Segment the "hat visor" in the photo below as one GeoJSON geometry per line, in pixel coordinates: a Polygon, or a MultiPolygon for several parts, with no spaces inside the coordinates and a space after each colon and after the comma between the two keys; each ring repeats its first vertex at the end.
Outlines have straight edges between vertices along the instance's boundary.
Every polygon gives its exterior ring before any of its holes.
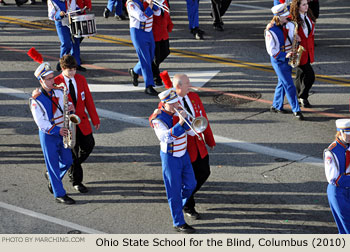
{"type": "Polygon", "coordinates": [[[166,103],[171,104],[173,104],[179,101],[178,97],[175,98],[171,100],[166,102],[166,103]]]}
{"type": "Polygon", "coordinates": [[[288,11],[285,13],[284,13],[281,15],[279,16],[287,16],[291,13],[288,11]]]}
{"type": "Polygon", "coordinates": [[[44,77],[52,73],[53,73],[55,72],[51,70],[49,71],[48,71],[42,75],[40,76],[43,77],[44,77]]]}

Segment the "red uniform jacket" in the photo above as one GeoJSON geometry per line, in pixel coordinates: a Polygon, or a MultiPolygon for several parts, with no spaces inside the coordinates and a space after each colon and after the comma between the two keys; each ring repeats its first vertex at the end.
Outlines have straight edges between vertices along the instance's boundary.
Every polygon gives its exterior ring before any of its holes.
{"type": "Polygon", "coordinates": [[[300,65],[304,65],[308,62],[308,58],[310,58],[310,63],[313,63],[314,61],[314,35],[315,23],[309,18],[310,22],[311,20],[312,27],[311,31],[307,39],[304,33],[302,26],[299,26],[298,29],[298,35],[300,36],[301,40],[300,45],[302,45],[305,49],[305,50],[302,54],[300,61],[300,65]]]}
{"type": "MultiPolygon", "coordinates": [[[[93,124],[94,125],[100,124],[100,120],[95,107],[94,102],[85,77],[76,73],[74,77],[77,85],[77,102],[75,110],[75,114],[79,116],[81,120],[81,122],[78,126],[84,136],[92,133],[92,129],[87,113],[85,112],[85,108],[88,112],[90,117],[93,124]]],[[[55,84],[65,83],[67,87],[67,85],[62,74],[58,75],[60,76],[55,77],[55,84]]],[[[68,94],[70,102],[73,102],[69,94],[68,94]]]]}
{"type": "Polygon", "coordinates": [[[91,10],[92,5],[91,4],[91,0],[76,0],[76,3],[80,9],[84,8],[86,6],[88,10],[91,10]]]}
{"type": "MultiPolygon", "coordinates": [[[[171,19],[169,13],[165,11],[163,11],[164,13],[164,15],[156,16],[154,14],[153,19],[153,25],[152,29],[154,37],[155,42],[157,42],[163,40],[168,40],[169,38],[168,32],[169,33],[171,32],[173,28],[173,24],[171,19]]],[[[169,6],[166,0],[164,2],[165,5],[169,7],[169,6]]]]}
{"type": "MultiPolygon", "coordinates": [[[[192,136],[188,135],[187,151],[188,151],[192,164],[197,158],[199,152],[202,159],[209,154],[206,147],[206,143],[210,147],[216,146],[213,134],[203,105],[197,93],[190,92],[189,91],[188,96],[192,104],[193,108],[195,112],[195,117],[201,116],[201,115],[205,117],[208,121],[208,126],[204,132],[199,134],[202,138],[204,134],[205,143],[203,140],[199,140],[197,136],[192,136]]],[[[152,114],[149,118],[150,123],[156,116],[156,114],[152,114]]],[[[176,116],[173,117],[174,124],[178,122],[179,118],[176,116]]],[[[163,103],[161,101],[158,105],[159,110],[162,107],[163,103]]]]}

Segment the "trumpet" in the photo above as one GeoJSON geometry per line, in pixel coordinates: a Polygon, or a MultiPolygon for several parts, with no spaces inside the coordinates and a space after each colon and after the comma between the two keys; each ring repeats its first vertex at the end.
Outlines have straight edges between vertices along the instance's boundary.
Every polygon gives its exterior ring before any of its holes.
{"type": "Polygon", "coordinates": [[[167,12],[170,13],[170,11],[168,7],[164,4],[164,0],[156,1],[158,0],[152,0],[153,4],[157,6],[162,9],[162,10],[167,12]]]}
{"type": "Polygon", "coordinates": [[[185,122],[191,129],[201,142],[202,138],[198,133],[201,133],[205,131],[208,125],[208,121],[205,117],[201,116],[197,117],[192,116],[191,113],[190,113],[179,103],[180,108],[186,112],[186,114],[190,117],[192,121],[191,124],[187,122],[176,108],[173,109],[177,112],[177,113],[185,122]]]}

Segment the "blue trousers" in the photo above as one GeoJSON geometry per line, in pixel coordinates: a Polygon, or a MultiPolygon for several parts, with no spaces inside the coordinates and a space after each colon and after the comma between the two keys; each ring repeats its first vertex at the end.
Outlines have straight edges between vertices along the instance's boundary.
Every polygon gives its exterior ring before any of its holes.
{"type": "Polygon", "coordinates": [[[346,188],[340,187],[334,186],[336,185],[329,184],[327,188],[327,193],[328,199],[333,216],[335,221],[338,228],[339,234],[350,234],[350,187],[346,188]]]}
{"type": "Polygon", "coordinates": [[[112,12],[114,7],[115,7],[115,15],[119,15],[118,16],[122,15],[122,0],[108,0],[108,2],[107,7],[110,12],[112,12]]]}
{"type": "Polygon", "coordinates": [[[300,111],[298,100],[296,93],[296,89],[293,82],[292,75],[291,77],[292,69],[288,64],[288,58],[284,61],[278,61],[271,57],[271,62],[274,69],[277,75],[278,79],[278,83],[275,89],[273,104],[273,108],[274,107],[279,110],[283,109],[284,98],[286,95],[293,112],[297,112],[300,111]]]}
{"type": "Polygon", "coordinates": [[[55,22],[57,33],[61,43],[60,48],[60,58],[65,55],[70,54],[76,59],[78,67],[79,66],[81,65],[80,56],[80,40],[79,38],[71,37],[70,29],[66,26],[62,26],[62,23],[59,21],[55,21],[55,22]],[[74,42],[72,40],[73,38],[74,42]]]}
{"type": "Polygon", "coordinates": [[[139,59],[138,63],[133,68],[134,72],[138,74],[143,76],[145,83],[146,87],[150,86],[154,86],[153,74],[152,69],[152,63],[155,53],[155,44],[153,34],[153,32],[146,32],[142,29],[130,28],[130,32],[132,41],[139,59]]]}
{"type": "Polygon", "coordinates": [[[192,194],[195,189],[196,185],[196,181],[190,158],[187,152],[184,156],[180,157],[174,157],[166,153],[160,151],[160,155],[162,162],[162,168],[163,178],[166,190],[168,202],[170,209],[173,221],[173,226],[179,226],[185,224],[184,216],[182,210],[188,199],[192,194]]]}
{"type": "Polygon", "coordinates": [[[199,27],[199,0],[186,0],[187,4],[187,9],[189,24],[189,28],[190,30],[195,28],[198,27],[199,27]]]}
{"type": "Polygon", "coordinates": [[[39,136],[42,149],[46,165],[53,191],[54,197],[61,197],[67,194],[64,188],[63,189],[62,179],[72,164],[72,154],[71,149],[64,149],[62,137],[51,135],[46,134],[39,130],[39,136]]]}

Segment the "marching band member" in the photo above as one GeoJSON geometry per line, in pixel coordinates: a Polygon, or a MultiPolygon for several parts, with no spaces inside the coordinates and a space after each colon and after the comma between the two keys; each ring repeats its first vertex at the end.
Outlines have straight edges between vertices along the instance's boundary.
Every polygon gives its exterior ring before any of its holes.
{"type": "Polygon", "coordinates": [[[199,29],[199,0],[186,0],[187,7],[187,11],[189,23],[189,27],[190,31],[193,35],[196,40],[203,40],[203,36],[204,32],[203,30],[199,29]]]}
{"type": "Polygon", "coordinates": [[[184,219],[183,208],[189,197],[190,197],[196,186],[196,182],[190,158],[187,149],[187,135],[194,135],[194,133],[185,122],[187,116],[184,110],[180,112],[182,116],[177,123],[173,124],[173,117],[178,107],[178,97],[176,93],[173,89],[169,89],[162,92],[158,95],[163,104],[161,111],[151,122],[155,132],[160,142],[160,155],[162,163],[162,172],[167,195],[167,197],[172,216],[174,229],[178,232],[185,233],[194,233],[195,229],[187,224],[184,219]]]}
{"type": "MultiPolygon", "coordinates": [[[[71,11],[79,10],[75,0],[63,0],[65,1],[57,0],[49,0],[48,5],[48,15],[49,19],[54,21],[56,27],[57,33],[61,43],[60,50],[60,59],[65,55],[70,54],[76,59],[78,65],[76,70],[83,71],[87,69],[81,66],[80,55],[80,39],[72,36],[70,30],[68,26],[68,17],[65,16],[71,11]]],[[[61,70],[59,63],[57,65],[57,71],[61,70]]]]}
{"type": "Polygon", "coordinates": [[[196,136],[188,135],[188,145],[187,149],[189,153],[197,184],[195,189],[191,196],[186,203],[183,210],[185,214],[193,219],[200,219],[200,215],[195,209],[195,202],[194,197],[195,193],[199,190],[208,178],[210,174],[209,155],[206,146],[207,145],[213,150],[216,144],[214,138],[204,107],[200,98],[196,93],[190,91],[191,84],[189,79],[187,75],[183,74],[176,74],[173,79],[173,84],[175,88],[177,94],[179,98],[179,101],[184,108],[195,117],[204,116],[208,121],[208,125],[204,132],[200,134],[202,138],[201,140],[196,136]]]}
{"type": "MultiPolygon", "coordinates": [[[[201,219],[200,214],[195,209],[195,204],[194,195],[201,187],[209,177],[210,175],[209,155],[206,146],[207,145],[213,150],[216,145],[214,137],[204,107],[200,98],[196,93],[190,91],[190,81],[187,75],[183,74],[176,74],[173,79],[173,84],[175,88],[175,91],[179,98],[179,101],[183,108],[184,108],[195,117],[203,116],[207,119],[208,125],[204,132],[199,134],[202,138],[201,140],[196,136],[188,135],[187,138],[188,141],[187,146],[187,150],[189,154],[197,183],[196,187],[192,194],[186,203],[183,209],[185,215],[193,219],[201,219]]],[[[150,123],[160,112],[160,110],[163,105],[161,101],[154,113],[149,118],[150,123]]],[[[173,124],[178,123],[179,117],[174,115],[173,120],[173,124]]]]}
{"type": "MultiPolygon", "coordinates": [[[[62,179],[71,165],[72,163],[72,154],[70,149],[65,149],[63,143],[63,136],[67,136],[68,130],[67,128],[63,128],[64,98],[62,90],[54,88],[54,75],[48,62],[43,62],[36,70],[34,74],[41,84],[41,89],[33,91],[34,96],[30,100],[30,107],[35,122],[39,129],[39,137],[46,165],[48,177],[50,181],[48,186],[51,193],[53,192],[56,202],[66,204],[73,204],[76,202],[67,195],[62,183],[62,179]]],[[[68,108],[68,111],[72,111],[75,107],[71,104],[68,108]]]]}
{"type": "Polygon", "coordinates": [[[126,17],[123,12],[123,1],[121,0],[108,0],[107,6],[106,6],[104,10],[103,15],[104,18],[108,18],[110,13],[113,12],[114,6],[115,8],[115,15],[114,15],[117,20],[126,20],[126,17]]]}
{"type": "Polygon", "coordinates": [[[283,108],[284,97],[286,94],[289,104],[291,105],[292,111],[295,117],[300,120],[304,119],[299,106],[295,88],[291,74],[292,74],[292,67],[287,64],[292,53],[290,51],[294,33],[294,25],[288,22],[287,18],[289,14],[286,4],[280,4],[271,8],[274,15],[274,17],[271,22],[271,28],[265,30],[265,38],[266,48],[271,60],[272,65],[278,77],[278,83],[276,87],[272,106],[270,109],[271,112],[280,113],[287,113],[283,108]]]}
{"type": "MultiPolygon", "coordinates": [[[[161,63],[165,60],[170,53],[169,34],[172,30],[174,25],[173,24],[169,13],[161,9],[161,15],[154,17],[153,24],[153,34],[155,42],[155,54],[154,59],[152,63],[153,78],[156,85],[161,86],[162,84],[162,80],[160,76],[160,72],[159,67],[161,63]]],[[[166,0],[161,3],[168,7],[169,6],[166,0]]]]}
{"type": "Polygon", "coordinates": [[[133,85],[136,86],[138,85],[138,76],[142,74],[145,82],[145,93],[154,96],[158,95],[158,92],[153,88],[155,84],[154,83],[152,69],[152,62],[154,57],[155,49],[155,44],[153,35],[152,31],[153,21],[153,15],[159,16],[161,12],[159,7],[153,4],[152,0],[127,0],[127,9],[129,14],[130,24],[130,32],[132,41],[139,59],[138,63],[134,67],[129,69],[129,73],[132,78],[133,85]]]}
{"type": "Polygon", "coordinates": [[[225,12],[226,12],[230,5],[232,0],[211,0],[211,15],[213,18],[213,28],[218,31],[224,31],[224,27],[223,29],[224,24],[222,20],[222,16],[224,16],[225,12]]]}
{"type": "Polygon", "coordinates": [[[304,107],[312,107],[308,100],[310,90],[315,80],[315,74],[313,69],[311,65],[314,61],[314,45],[315,19],[313,15],[311,10],[308,8],[308,4],[307,0],[293,0],[290,8],[292,20],[298,23],[298,34],[301,39],[300,43],[305,49],[301,57],[299,66],[296,69],[295,85],[297,90],[297,94],[299,99],[300,104],[304,107]]]}
{"type": "Polygon", "coordinates": [[[350,150],[349,146],[350,142],[350,119],[338,119],[336,121],[337,133],[335,137],[335,141],[324,151],[324,158],[325,172],[328,183],[327,191],[328,199],[332,213],[340,234],[350,234],[350,158],[350,150]]]}
{"type": "Polygon", "coordinates": [[[82,193],[88,192],[88,189],[82,184],[83,178],[83,170],[81,165],[90,155],[95,145],[95,141],[93,136],[92,129],[89,119],[88,113],[96,130],[100,129],[100,120],[90,91],[85,77],[79,74],[76,74],[77,63],[74,57],[70,55],[65,55],[60,60],[60,64],[62,68],[62,72],[59,76],[55,77],[55,83],[65,83],[68,89],[70,101],[73,102],[75,109],[75,114],[82,120],[76,127],[76,142],[75,146],[72,150],[73,158],[73,163],[69,170],[69,175],[74,189],[82,193]]]}

